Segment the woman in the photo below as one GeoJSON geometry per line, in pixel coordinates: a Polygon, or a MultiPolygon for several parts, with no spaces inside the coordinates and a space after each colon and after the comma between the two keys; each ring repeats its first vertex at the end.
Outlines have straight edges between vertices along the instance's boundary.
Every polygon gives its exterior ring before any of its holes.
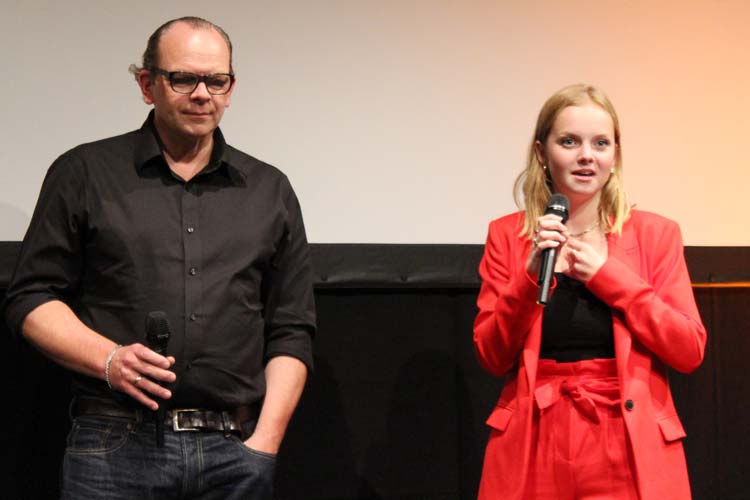
{"type": "Polygon", "coordinates": [[[492,221],[480,269],[483,282],[478,299],[479,312],[474,325],[475,348],[482,366],[496,376],[508,375],[499,402],[486,423],[492,428],[486,452],[479,498],[487,499],[689,499],[690,490],[681,439],[686,436],[674,407],[667,379],[668,366],[684,373],[694,370],[702,361],[706,337],[693,296],[678,225],[662,217],[630,208],[623,189],[619,122],[611,102],[598,88],[574,84],[555,93],[541,108],[525,171],[518,177],[515,188],[522,187],[524,210],[492,221]],[[543,250],[556,247],[558,255],[550,300],[546,308],[537,304],[537,276],[543,250]],[[570,203],[569,218],[564,224],[559,216],[543,213],[551,193],[565,194],[570,203]]]}

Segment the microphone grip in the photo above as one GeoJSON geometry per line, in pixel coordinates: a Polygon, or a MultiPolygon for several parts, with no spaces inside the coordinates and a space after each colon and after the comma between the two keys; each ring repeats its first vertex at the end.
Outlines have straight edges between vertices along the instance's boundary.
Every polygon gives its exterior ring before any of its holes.
{"type": "Polygon", "coordinates": [[[166,347],[162,342],[154,341],[153,339],[149,339],[148,343],[148,347],[153,351],[158,354],[164,356],[166,356],[166,347]]]}
{"type": "MultiPolygon", "coordinates": [[[[156,439],[156,448],[164,448],[164,420],[166,416],[166,411],[164,408],[164,400],[155,396],[151,396],[159,406],[154,413],[154,436],[156,439]]],[[[159,349],[151,349],[154,351],[163,356],[165,352],[159,352],[159,349]]],[[[161,351],[165,351],[165,349],[161,349],[161,351]]]]}
{"type": "MultiPolygon", "coordinates": [[[[169,329],[167,324],[165,331],[153,328],[147,328],[147,333],[146,338],[148,347],[159,355],[166,356],[167,348],[167,344],[169,337],[169,329]]],[[[166,415],[165,405],[165,401],[155,396],[152,396],[158,405],[158,409],[154,413],[155,434],[156,446],[163,449],[164,443],[164,423],[166,415]]]]}
{"type": "Polygon", "coordinates": [[[541,305],[547,305],[549,299],[549,295],[555,264],[557,253],[557,248],[550,248],[545,250],[544,250],[538,278],[538,284],[540,287],[538,299],[537,303],[541,305]]]}
{"type": "MultiPolygon", "coordinates": [[[[158,408],[154,413],[155,435],[156,445],[159,449],[164,447],[164,431],[163,427],[166,414],[164,400],[155,396],[151,396],[158,403],[158,408]]],[[[149,348],[158,354],[163,356],[166,352],[166,348],[163,343],[156,341],[152,338],[148,339],[149,348]]]]}

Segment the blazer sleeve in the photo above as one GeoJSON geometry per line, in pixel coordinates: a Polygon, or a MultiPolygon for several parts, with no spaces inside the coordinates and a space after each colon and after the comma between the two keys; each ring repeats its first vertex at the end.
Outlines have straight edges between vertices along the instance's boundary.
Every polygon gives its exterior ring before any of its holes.
{"type": "Polygon", "coordinates": [[[536,302],[538,287],[535,281],[525,271],[525,257],[528,250],[528,243],[517,235],[518,227],[513,221],[518,219],[503,218],[491,223],[479,271],[482,281],[477,303],[479,311],[474,323],[473,336],[476,354],[481,365],[492,374],[502,376],[513,367],[529,331],[541,312],[541,307],[536,302]]]}
{"type": "Polygon", "coordinates": [[[701,321],[695,301],[685,260],[681,234],[677,223],[661,218],[661,223],[651,225],[639,233],[639,247],[642,262],[646,262],[646,272],[638,273],[620,259],[611,256],[587,284],[589,289],[622,316],[628,329],[639,342],[666,364],[681,372],[688,373],[697,368],[702,361],[706,342],[706,331],[701,321]]]}

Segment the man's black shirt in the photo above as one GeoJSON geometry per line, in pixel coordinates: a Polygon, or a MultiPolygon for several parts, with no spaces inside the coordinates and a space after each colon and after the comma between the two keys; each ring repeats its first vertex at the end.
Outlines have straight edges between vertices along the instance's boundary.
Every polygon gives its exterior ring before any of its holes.
{"type": "MultiPolygon", "coordinates": [[[[74,148],[60,157],[49,169],[7,294],[6,315],[11,329],[18,334],[25,316],[39,305],[55,299],[68,303],[85,325],[120,344],[145,343],[144,320],[149,311],[165,311],[172,327],[167,353],[175,357],[177,381],[168,407],[230,408],[259,401],[265,392],[264,364],[273,356],[286,355],[298,358],[311,368],[315,313],[307,242],[298,201],[286,177],[278,170],[227,145],[219,129],[214,132],[214,149],[209,164],[187,183],[171,172],[163,157],[152,114],[140,130],[74,148]]],[[[112,394],[103,381],[76,374],[73,393],[108,397],[112,394]]]]}

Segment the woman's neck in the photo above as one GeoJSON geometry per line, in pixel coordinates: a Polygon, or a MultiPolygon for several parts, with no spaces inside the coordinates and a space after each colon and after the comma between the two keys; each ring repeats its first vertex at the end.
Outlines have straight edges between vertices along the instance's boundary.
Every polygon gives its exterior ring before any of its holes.
{"type": "Polygon", "coordinates": [[[574,200],[570,200],[570,207],[569,218],[566,224],[567,227],[572,234],[576,234],[588,231],[599,222],[599,197],[593,197],[579,203],[574,200]]]}

